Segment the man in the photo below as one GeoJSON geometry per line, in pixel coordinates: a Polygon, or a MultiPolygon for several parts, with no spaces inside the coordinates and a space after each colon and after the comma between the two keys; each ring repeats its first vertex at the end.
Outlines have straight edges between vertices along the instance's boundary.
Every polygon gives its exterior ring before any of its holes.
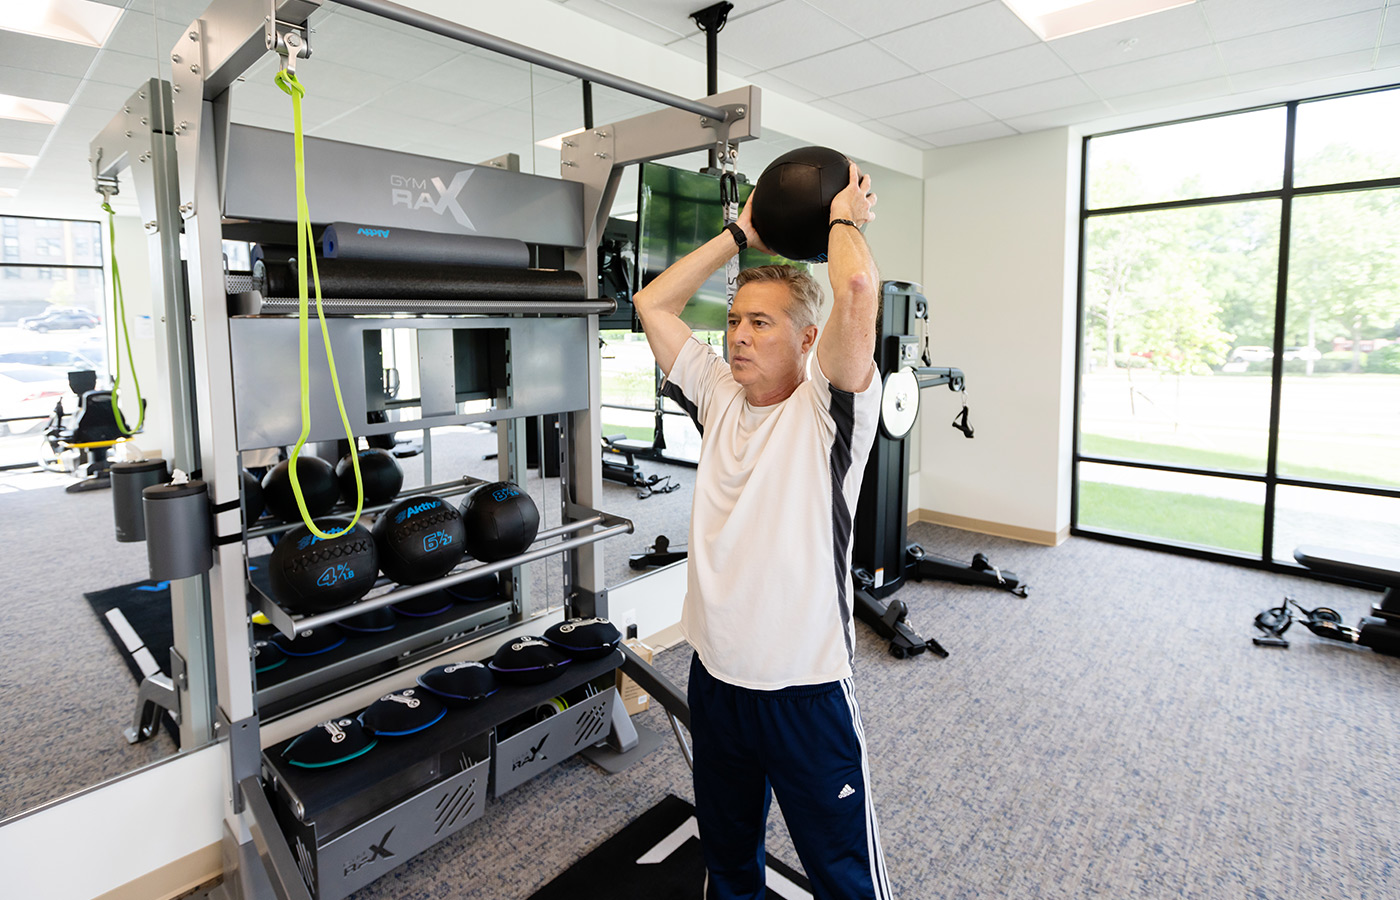
{"type": "Polygon", "coordinates": [[[634,300],[650,346],[667,379],[662,391],[690,412],[703,434],[689,536],[689,576],[681,627],[694,652],[689,683],[697,815],[707,872],[706,900],[764,897],[764,828],[772,792],[776,793],[799,856],[819,900],[890,897],[872,802],[863,733],[851,682],[854,639],[850,567],[851,525],[865,464],[877,430],[880,385],[874,360],[879,277],[859,226],[874,218],[870,178],[851,165],[848,184],[831,203],[828,260],[833,307],[819,338],[820,289],[810,275],[785,265],[744,270],[728,318],[729,364],[692,336],[679,314],[705,279],[747,244],[768,252],[752,223],[752,199],[738,221],[664,272],[634,300]]]}

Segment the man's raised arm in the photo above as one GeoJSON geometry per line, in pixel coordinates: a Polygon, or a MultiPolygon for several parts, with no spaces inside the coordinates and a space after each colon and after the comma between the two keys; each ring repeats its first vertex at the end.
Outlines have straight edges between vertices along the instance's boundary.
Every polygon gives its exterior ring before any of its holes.
{"type": "Polygon", "coordinates": [[[864,391],[875,371],[874,357],[879,296],[879,275],[865,238],[858,228],[874,218],[875,195],[870,192],[870,181],[853,163],[850,168],[850,182],[832,202],[828,250],[828,272],[833,294],[833,307],[818,342],[817,355],[823,372],[834,388],[852,392],[864,391]]]}
{"type": "MultiPolygon", "coordinates": [[[[691,329],[679,317],[687,303],[709,276],[740,251],[735,237],[726,230],[671,265],[647,286],[634,295],[633,302],[651,350],[664,374],[668,376],[679,352],[691,335],[691,329]]],[[[745,229],[752,239],[752,225],[745,229]]]]}

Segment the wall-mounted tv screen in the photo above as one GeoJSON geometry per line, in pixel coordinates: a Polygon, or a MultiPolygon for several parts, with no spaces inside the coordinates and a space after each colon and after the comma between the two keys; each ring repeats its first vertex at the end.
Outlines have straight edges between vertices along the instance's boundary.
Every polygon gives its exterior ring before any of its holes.
{"type": "MultiPolygon", "coordinates": [[[[639,179],[638,225],[640,246],[638,256],[639,284],[644,287],[669,266],[719,233],[724,224],[718,177],[654,163],[643,163],[639,179]]],[[[724,331],[726,326],[727,306],[724,272],[722,268],[709,278],[686,306],[681,318],[693,329],[701,331],[724,331]]],[[[740,255],[741,268],[790,262],[749,248],[740,255]]],[[[752,185],[740,183],[741,209],[752,190],[752,185]]]]}

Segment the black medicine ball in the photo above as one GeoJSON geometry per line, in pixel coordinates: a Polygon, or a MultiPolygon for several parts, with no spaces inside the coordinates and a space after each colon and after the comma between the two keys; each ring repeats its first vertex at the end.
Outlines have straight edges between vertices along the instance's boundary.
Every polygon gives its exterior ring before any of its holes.
{"type": "MultiPolygon", "coordinates": [[[[397,496],[402,487],[404,475],[401,467],[391,454],[381,449],[366,449],[358,451],[358,459],[364,493],[365,505],[377,505],[389,502],[397,496]]],[[[357,495],[354,469],[349,453],[336,464],[335,471],[341,496],[349,503],[353,503],[357,495]]]]}
{"type": "Polygon", "coordinates": [[[574,618],[555,624],[544,632],[542,638],[574,659],[597,659],[608,655],[621,640],[621,633],[606,618],[574,618]]]}
{"type": "MultiPolygon", "coordinates": [[[[305,453],[297,456],[297,477],[309,515],[313,518],[326,514],[339,501],[340,493],[331,463],[305,453]]],[[[301,517],[290,477],[290,460],[284,460],[268,472],[262,481],[263,497],[267,510],[285,522],[301,521],[301,517]]]]}
{"type": "Polygon", "coordinates": [[[452,608],[454,599],[443,590],[435,590],[423,595],[403,600],[393,604],[392,609],[398,614],[413,617],[431,617],[445,612],[452,608]]]}
{"type": "Polygon", "coordinates": [[[343,763],[362,755],[374,747],[377,741],[358,721],[350,718],[342,718],[320,724],[298,736],[284,749],[282,755],[290,764],[305,768],[320,768],[343,763]]]}
{"type": "Polygon", "coordinates": [[[466,550],[464,542],[463,523],[456,509],[436,497],[420,496],[402,499],[381,513],[373,528],[374,539],[379,549],[379,563],[386,576],[401,584],[418,584],[442,577],[461,561],[466,550]]]}
{"type": "Polygon", "coordinates": [[[390,631],[397,625],[397,617],[392,607],[379,607],[379,608],[352,616],[336,623],[339,627],[353,632],[364,633],[376,633],[390,631]]]}
{"type": "Polygon", "coordinates": [[[375,701],[360,714],[359,719],[362,725],[377,736],[405,736],[421,731],[442,719],[446,712],[442,703],[430,693],[420,689],[409,688],[388,694],[375,701]]]}
{"type": "Polygon", "coordinates": [[[483,602],[496,599],[499,595],[500,583],[497,573],[491,573],[456,584],[450,585],[443,590],[456,602],[461,603],[483,602]]]}
{"type": "Polygon", "coordinates": [[[242,469],[241,476],[243,501],[246,512],[246,521],[250,525],[258,520],[263,514],[265,507],[264,494],[261,482],[248,469],[242,469]]]}
{"type": "Polygon", "coordinates": [[[458,705],[479,701],[497,691],[496,679],[491,669],[483,663],[474,661],[464,661],[432,668],[418,677],[418,684],[450,703],[458,705]]]}
{"type": "MultiPolygon", "coordinates": [[[[294,613],[313,613],[331,610],[359,601],[373,586],[379,573],[375,540],[368,531],[358,524],[344,534],[328,539],[317,538],[304,524],[292,529],[281,537],[269,560],[269,579],[275,600],[294,613]]],[[[347,522],[341,519],[324,519],[317,522],[317,527],[324,533],[333,534],[343,529],[347,522]]]]}
{"type": "Polygon", "coordinates": [[[750,198],[754,204],[753,223],[763,242],[777,254],[798,261],[825,261],[827,252],[831,201],[850,181],[849,167],[851,162],[844,154],[826,147],[810,146],[793,150],[781,155],[765,168],[750,198]]]}
{"type": "Polygon", "coordinates": [[[278,646],[270,642],[260,640],[254,642],[253,651],[253,663],[255,673],[263,673],[276,668],[286,663],[286,655],[278,646]]]}
{"type": "Polygon", "coordinates": [[[534,636],[524,636],[503,644],[494,655],[488,667],[502,680],[519,684],[533,684],[548,681],[562,673],[562,668],[570,662],[569,658],[540,637],[534,636]]]}
{"type": "Polygon", "coordinates": [[[539,512],[534,502],[524,490],[511,482],[497,482],[482,486],[471,493],[461,507],[461,517],[466,530],[467,552],[479,560],[490,562],[504,559],[521,554],[534,542],[539,526],[539,512]]]}

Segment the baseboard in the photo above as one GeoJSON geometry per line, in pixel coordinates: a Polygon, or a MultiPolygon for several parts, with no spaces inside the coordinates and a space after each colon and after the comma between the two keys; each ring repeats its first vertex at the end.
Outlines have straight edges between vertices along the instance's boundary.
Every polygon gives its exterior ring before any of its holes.
{"type": "Polygon", "coordinates": [[[925,509],[920,509],[909,514],[909,524],[924,522],[1048,546],[1057,546],[1069,537],[1071,528],[1067,525],[1057,532],[1029,528],[933,511],[925,509]]]}
{"type": "Polygon", "coordinates": [[[220,876],[223,871],[221,844],[215,843],[189,854],[126,884],[98,896],[95,900],[168,900],[179,897],[220,876]]]}

